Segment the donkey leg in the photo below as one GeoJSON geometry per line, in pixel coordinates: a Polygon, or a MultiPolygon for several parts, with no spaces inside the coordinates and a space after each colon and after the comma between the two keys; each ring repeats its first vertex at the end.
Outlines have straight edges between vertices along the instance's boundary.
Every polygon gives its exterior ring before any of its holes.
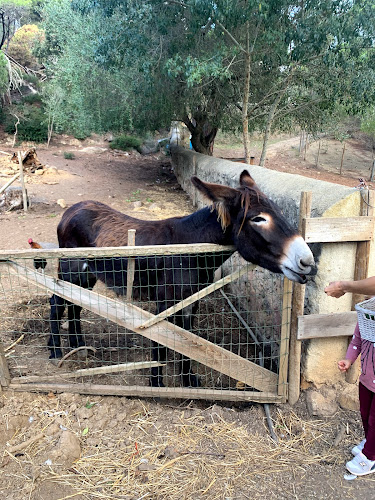
{"type": "MultiPolygon", "coordinates": [[[[153,387],[165,387],[163,380],[163,367],[151,367],[150,385],[153,387]]],[[[167,356],[167,348],[161,345],[156,342],[153,342],[152,356],[152,360],[163,363],[166,362],[167,356]]]]}
{"type": "Polygon", "coordinates": [[[60,322],[64,312],[66,303],[64,299],[54,294],[50,299],[50,321],[51,333],[47,344],[50,350],[50,359],[58,358],[62,357],[61,345],[60,328],[60,322]]]}
{"type": "Polygon", "coordinates": [[[80,313],[81,313],[82,307],[76,305],[69,302],[68,307],[68,317],[69,331],[68,335],[69,343],[70,347],[74,348],[86,345],[82,336],[81,328],[80,313]]]}
{"type": "MultiPolygon", "coordinates": [[[[201,384],[198,376],[193,373],[191,359],[184,355],[181,355],[180,367],[180,371],[182,383],[184,387],[200,387],[201,384]]],[[[197,303],[185,309],[182,312],[182,318],[181,315],[175,318],[175,323],[177,324],[186,330],[192,331],[193,327],[194,316],[197,310],[198,305],[197,303]]]]}

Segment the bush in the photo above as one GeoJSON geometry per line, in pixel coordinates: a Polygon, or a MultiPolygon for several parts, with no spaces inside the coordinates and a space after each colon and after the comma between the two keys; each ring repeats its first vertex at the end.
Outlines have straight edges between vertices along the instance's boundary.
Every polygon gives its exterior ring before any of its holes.
{"type": "Polygon", "coordinates": [[[142,145],[142,141],[138,138],[133,136],[125,135],[121,135],[113,140],[110,144],[110,148],[124,150],[135,149],[139,150],[140,146],[142,145]]]}
{"type": "Polygon", "coordinates": [[[9,86],[9,75],[7,62],[6,58],[2,52],[0,50],[0,95],[4,95],[7,91],[9,86]]]}
{"type": "Polygon", "coordinates": [[[40,94],[38,93],[32,93],[22,97],[22,103],[43,105],[42,104],[42,99],[40,94]]]}
{"type": "Polygon", "coordinates": [[[64,154],[63,154],[65,159],[69,160],[73,160],[75,157],[74,153],[70,152],[64,152],[64,154]]]}
{"type": "MultiPolygon", "coordinates": [[[[46,142],[48,138],[48,127],[45,115],[41,108],[26,104],[17,107],[14,112],[19,118],[20,122],[17,127],[17,139],[21,141],[46,142]]],[[[9,134],[14,134],[16,129],[15,126],[17,119],[12,115],[10,114],[6,117],[4,129],[9,134]]]]}
{"type": "Polygon", "coordinates": [[[16,61],[25,66],[37,69],[40,66],[32,52],[34,46],[39,43],[44,39],[44,32],[39,29],[36,25],[24,25],[17,30],[10,42],[8,52],[16,61]]]}

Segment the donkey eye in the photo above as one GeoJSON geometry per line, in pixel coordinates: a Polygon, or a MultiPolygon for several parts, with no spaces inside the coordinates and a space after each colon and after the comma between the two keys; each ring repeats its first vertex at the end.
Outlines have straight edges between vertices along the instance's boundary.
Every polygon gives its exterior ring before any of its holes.
{"type": "Polygon", "coordinates": [[[251,222],[258,223],[267,222],[266,219],[260,216],[256,216],[251,219],[251,222]]]}

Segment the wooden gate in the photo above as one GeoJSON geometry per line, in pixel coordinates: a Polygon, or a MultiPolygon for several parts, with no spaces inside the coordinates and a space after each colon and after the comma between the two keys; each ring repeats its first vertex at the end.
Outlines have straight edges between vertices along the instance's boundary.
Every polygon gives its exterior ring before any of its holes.
{"type": "MultiPolygon", "coordinates": [[[[231,378],[238,381],[239,387],[247,390],[170,387],[150,387],[138,385],[106,385],[90,383],[77,383],[61,382],[61,378],[83,377],[97,373],[122,372],[135,367],[133,362],[131,367],[121,365],[83,369],[70,373],[41,376],[15,377],[11,378],[4,355],[4,350],[0,347],[0,380],[2,388],[20,391],[35,391],[72,392],[89,394],[202,399],[254,401],[259,402],[285,402],[287,398],[287,388],[290,316],[291,310],[292,283],[285,278],[284,283],[282,303],[282,315],[278,374],[243,357],[178,326],[166,320],[169,316],[186,307],[250,272],[256,266],[248,265],[240,268],[180,302],[158,315],[154,315],[129,301],[113,299],[39,272],[30,267],[16,263],[17,258],[35,258],[35,251],[16,251],[11,253],[3,252],[0,256],[0,263],[7,271],[26,281],[63,298],[152,341],[167,347],[231,378]]],[[[153,246],[141,247],[60,249],[37,252],[38,258],[66,258],[125,257],[129,259],[128,269],[127,298],[131,297],[132,280],[134,275],[134,257],[141,256],[195,254],[228,251],[228,247],[208,244],[153,246]]],[[[154,362],[144,362],[140,368],[158,365],[154,362]]]]}

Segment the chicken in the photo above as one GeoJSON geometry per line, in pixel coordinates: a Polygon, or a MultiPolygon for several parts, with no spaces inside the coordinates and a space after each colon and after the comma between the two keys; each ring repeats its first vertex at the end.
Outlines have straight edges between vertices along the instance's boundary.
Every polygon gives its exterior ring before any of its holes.
{"type": "MultiPolygon", "coordinates": [[[[29,238],[28,241],[29,244],[32,249],[49,249],[58,248],[58,245],[54,243],[46,242],[39,242],[41,243],[36,242],[31,238],[29,238]]],[[[40,269],[44,270],[47,265],[47,260],[44,258],[34,258],[34,265],[35,269],[40,269]]]]}

